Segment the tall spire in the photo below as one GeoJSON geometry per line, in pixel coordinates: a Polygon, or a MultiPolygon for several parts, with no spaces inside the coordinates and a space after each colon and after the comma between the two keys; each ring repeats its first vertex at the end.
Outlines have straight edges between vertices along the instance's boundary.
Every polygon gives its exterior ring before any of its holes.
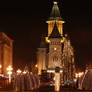
{"type": "MultiPolygon", "coordinates": [[[[58,5],[58,2],[55,0],[53,3],[52,11],[51,12],[50,16],[46,22],[47,24],[48,22],[48,38],[49,37],[53,30],[55,24],[56,26],[57,24],[56,28],[57,27],[59,32],[62,37],[63,35],[63,23],[65,23],[63,20],[63,18],[61,16],[58,5]],[[55,23],[56,21],[56,25],[55,23]]],[[[47,40],[45,40],[49,42],[47,37],[47,40]]]]}
{"type": "Polygon", "coordinates": [[[49,20],[62,20],[59,9],[58,4],[58,2],[56,1],[53,2],[54,4],[50,15],[49,20]]]}

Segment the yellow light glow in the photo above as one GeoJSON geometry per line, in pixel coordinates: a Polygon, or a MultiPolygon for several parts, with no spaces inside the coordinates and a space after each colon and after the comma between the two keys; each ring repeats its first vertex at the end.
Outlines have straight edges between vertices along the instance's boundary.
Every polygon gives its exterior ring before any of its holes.
{"type": "Polygon", "coordinates": [[[47,36],[46,39],[45,39],[47,43],[50,43],[50,41],[47,36]]]}
{"type": "Polygon", "coordinates": [[[17,71],[18,74],[22,73],[22,72],[19,68],[17,71]]]}
{"type": "Polygon", "coordinates": [[[35,67],[37,68],[38,66],[36,63],[35,67]]]}
{"type": "Polygon", "coordinates": [[[48,73],[55,73],[55,70],[47,70],[48,73]]]}
{"type": "Polygon", "coordinates": [[[26,74],[28,72],[24,71],[23,74],[26,74]]]}
{"type": "Polygon", "coordinates": [[[7,71],[12,71],[14,69],[10,66],[8,66],[7,71]]]}
{"type": "Polygon", "coordinates": [[[65,21],[61,21],[57,20],[53,21],[55,20],[49,20],[51,21],[46,21],[46,23],[50,23],[57,22],[62,24],[66,22],[65,21]]]}
{"type": "Polygon", "coordinates": [[[55,2],[54,0],[54,4],[57,4],[56,0],[55,2]]]}
{"type": "Polygon", "coordinates": [[[78,78],[78,73],[75,73],[75,77],[78,78]]]}
{"type": "Polygon", "coordinates": [[[61,43],[64,43],[65,39],[65,37],[63,37],[63,40],[62,38],[61,43]]]}
{"type": "Polygon", "coordinates": [[[64,70],[60,70],[60,73],[64,72],[62,71],[64,70]]]}
{"type": "Polygon", "coordinates": [[[80,77],[85,73],[81,72],[79,73],[79,77],[80,77]]]}
{"type": "Polygon", "coordinates": [[[74,82],[77,82],[77,79],[75,77],[74,82]]]}
{"type": "MultiPolygon", "coordinates": [[[[47,70],[48,73],[55,73],[55,70],[47,70]]],[[[60,70],[60,73],[64,72],[62,71],[64,70],[60,70]]]]}
{"type": "Polygon", "coordinates": [[[0,70],[2,67],[2,65],[0,65],[0,70]]]}
{"type": "Polygon", "coordinates": [[[80,73],[75,73],[75,77],[77,78],[81,77],[84,73],[85,72],[78,72],[80,73]]]}
{"type": "Polygon", "coordinates": [[[57,49],[58,48],[54,48],[55,52],[57,49]]]}

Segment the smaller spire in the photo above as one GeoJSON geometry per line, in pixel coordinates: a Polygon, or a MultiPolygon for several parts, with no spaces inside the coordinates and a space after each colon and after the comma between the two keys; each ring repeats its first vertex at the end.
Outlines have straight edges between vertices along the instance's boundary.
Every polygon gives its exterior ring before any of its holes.
{"type": "Polygon", "coordinates": [[[40,48],[46,48],[45,38],[44,38],[42,34],[40,45],[40,48]]]}

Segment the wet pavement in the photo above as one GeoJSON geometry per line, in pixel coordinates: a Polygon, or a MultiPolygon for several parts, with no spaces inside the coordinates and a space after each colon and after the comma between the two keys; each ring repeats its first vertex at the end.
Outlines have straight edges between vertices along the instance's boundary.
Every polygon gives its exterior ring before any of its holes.
{"type": "MultiPolygon", "coordinates": [[[[62,90],[62,91],[59,92],[92,92],[92,91],[67,91],[62,90]]],[[[6,91],[0,91],[1,92],[20,92],[18,91],[13,91],[10,90],[6,91]]],[[[23,92],[40,92],[38,91],[20,91],[23,92]]],[[[43,90],[45,91],[42,92],[49,92],[47,91],[43,90]]],[[[50,91],[53,92],[55,91],[50,91]]]]}
{"type": "MultiPolygon", "coordinates": [[[[62,91],[59,92],[92,92],[92,91],[67,91],[62,90],[62,91]]],[[[13,91],[10,90],[6,91],[0,91],[1,92],[20,92],[18,91],[13,91]]],[[[40,92],[38,91],[20,91],[23,92],[40,92]]],[[[48,92],[48,91],[43,90],[45,91],[42,92],[48,92]]],[[[55,91],[51,91],[49,92],[54,92],[55,91]]]]}
{"type": "MultiPolygon", "coordinates": [[[[54,89],[54,87],[52,86],[43,86],[35,90],[31,91],[20,91],[23,92],[55,92],[54,89]]],[[[74,90],[70,89],[61,89],[61,91],[59,92],[92,92],[92,91],[88,91],[80,90],[72,89],[74,90]]],[[[20,92],[18,91],[17,91],[11,88],[6,88],[8,89],[0,89],[0,92],[20,92]]]]}

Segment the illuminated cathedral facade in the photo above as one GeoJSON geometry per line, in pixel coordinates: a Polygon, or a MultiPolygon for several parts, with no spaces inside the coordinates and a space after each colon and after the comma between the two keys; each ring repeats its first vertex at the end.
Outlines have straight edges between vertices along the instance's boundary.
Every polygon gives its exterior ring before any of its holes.
{"type": "Polygon", "coordinates": [[[63,23],[66,23],[63,21],[63,17],[62,19],[59,9],[58,4],[55,0],[53,6],[50,16],[46,22],[48,25],[48,35],[46,38],[45,36],[46,42],[48,45],[46,48],[44,41],[41,42],[40,47],[39,49],[38,47],[37,56],[37,60],[38,70],[38,74],[41,75],[43,70],[44,71],[45,71],[50,74],[54,74],[55,72],[55,68],[58,67],[60,68],[60,72],[62,76],[63,81],[72,80],[74,79],[75,70],[74,55],[73,47],[71,45],[70,38],[69,40],[68,36],[63,34],[63,23]]]}

